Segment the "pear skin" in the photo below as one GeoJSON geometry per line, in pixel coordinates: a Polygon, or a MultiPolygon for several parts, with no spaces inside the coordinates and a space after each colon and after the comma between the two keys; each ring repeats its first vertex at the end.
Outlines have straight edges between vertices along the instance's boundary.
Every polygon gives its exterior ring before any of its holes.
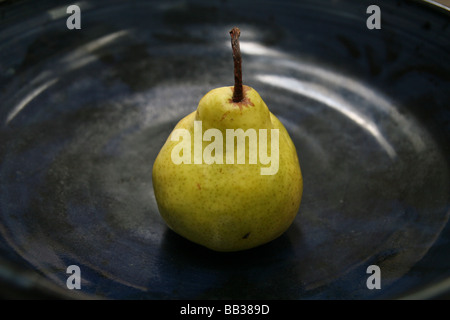
{"type": "MultiPolygon", "coordinates": [[[[188,115],[177,124],[160,151],[154,163],[152,175],[154,191],[160,214],[169,227],[178,234],[191,241],[216,251],[226,252],[244,250],[259,246],[275,239],[285,232],[293,222],[299,209],[303,190],[303,181],[296,149],[288,133],[283,125],[270,111],[258,93],[253,88],[244,86],[244,99],[237,103],[232,101],[234,87],[224,87],[211,90],[200,100],[197,110],[188,115]],[[249,143],[246,144],[245,164],[226,163],[225,152],[226,129],[254,129],[259,133],[259,129],[279,129],[279,160],[278,169],[275,174],[262,175],[261,169],[269,165],[259,163],[253,164],[249,163],[249,143]],[[223,163],[195,164],[193,160],[190,164],[175,164],[172,160],[172,150],[181,142],[170,139],[176,129],[185,129],[190,133],[192,150],[194,147],[194,121],[202,121],[202,133],[211,128],[220,130],[224,138],[224,145],[223,163]]],[[[202,141],[202,152],[209,145],[210,141],[202,141]]],[[[268,137],[268,150],[271,151],[268,137]]]]}

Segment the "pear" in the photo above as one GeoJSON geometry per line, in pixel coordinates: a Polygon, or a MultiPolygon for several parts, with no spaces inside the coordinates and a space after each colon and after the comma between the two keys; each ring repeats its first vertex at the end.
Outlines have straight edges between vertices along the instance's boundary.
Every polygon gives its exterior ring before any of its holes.
{"type": "Polygon", "coordinates": [[[296,149],[288,133],[282,123],[271,113],[263,100],[255,89],[242,85],[241,60],[238,40],[240,33],[239,28],[232,28],[231,33],[235,73],[235,86],[216,88],[207,93],[200,101],[196,110],[179,121],[163,146],[154,162],[152,175],[154,191],[159,211],[168,227],[186,239],[216,251],[227,252],[249,249],[270,242],[284,233],[293,222],[298,212],[303,192],[303,181],[296,149]]]}

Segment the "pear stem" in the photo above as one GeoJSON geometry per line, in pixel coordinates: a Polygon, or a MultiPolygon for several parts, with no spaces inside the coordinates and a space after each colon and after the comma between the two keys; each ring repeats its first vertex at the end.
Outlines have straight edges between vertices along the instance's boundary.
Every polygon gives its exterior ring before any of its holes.
{"type": "Polygon", "coordinates": [[[240,33],[240,28],[235,27],[230,31],[231,39],[231,44],[233,53],[234,67],[234,76],[235,80],[234,91],[232,101],[236,103],[242,102],[244,98],[243,90],[242,77],[242,59],[240,49],[239,39],[240,33]]]}

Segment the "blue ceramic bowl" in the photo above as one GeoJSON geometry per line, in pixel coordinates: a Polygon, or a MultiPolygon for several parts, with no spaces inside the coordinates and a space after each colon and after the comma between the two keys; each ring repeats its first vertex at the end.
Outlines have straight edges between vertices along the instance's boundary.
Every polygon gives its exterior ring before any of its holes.
{"type": "Polygon", "coordinates": [[[76,22],[61,1],[0,1],[0,283],[2,297],[28,297],[146,299],[366,299],[409,297],[430,298],[448,295],[450,232],[448,223],[450,204],[450,18],[448,10],[419,1],[247,1],[84,1],[80,2],[80,29],[69,29],[66,22],[76,22]],[[177,121],[195,109],[202,96],[214,88],[233,84],[233,64],[228,31],[234,26],[240,27],[244,83],[256,89],[276,116],[284,123],[296,146],[304,178],[304,193],[298,216],[287,232],[273,242],[244,252],[220,253],[198,246],[170,231],[159,215],[152,188],[152,163],[177,121]],[[80,269],[80,289],[69,290],[67,286],[73,279],[67,267],[74,265],[80,269]],[[379,30],[367,28],[377,19],[366,9],[374,3],[380,10],[379,30]],[[374,280],[370,266],[380,267],[380,289],[367,288],[374,280]]]}

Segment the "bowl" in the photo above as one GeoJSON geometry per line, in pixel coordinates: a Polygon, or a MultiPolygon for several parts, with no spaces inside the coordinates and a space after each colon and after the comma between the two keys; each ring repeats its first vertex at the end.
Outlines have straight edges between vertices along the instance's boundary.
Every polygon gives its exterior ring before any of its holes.
{"type": "Polygon", "coordinates": [[[281,1],[276,3],[249,1],[84,1],[78,4],[79,11],[57,1],[21,1],[0,3],[0,262],[1,295],[6,298],[133,299],[380,299],[449,297],[450,287],[450,227],[448,222],[450,210],[450,41],[449,10],[426,1],[378,1],[375,9],[368,1],[281,1]],[[254,249],[231,253],[217,253],[188,241],[170,230],[159,215],[152,184],[152,165],[160,149],[177,122],[197,107],[199,101],[210,89],[233,84],[233,64],[228,30],[237,25],[240,29],[244,84],[255,88],[288,131],[296,147],[304,179],[304,192],[298,215],[289,229],[278,239],[254,249]]]}

